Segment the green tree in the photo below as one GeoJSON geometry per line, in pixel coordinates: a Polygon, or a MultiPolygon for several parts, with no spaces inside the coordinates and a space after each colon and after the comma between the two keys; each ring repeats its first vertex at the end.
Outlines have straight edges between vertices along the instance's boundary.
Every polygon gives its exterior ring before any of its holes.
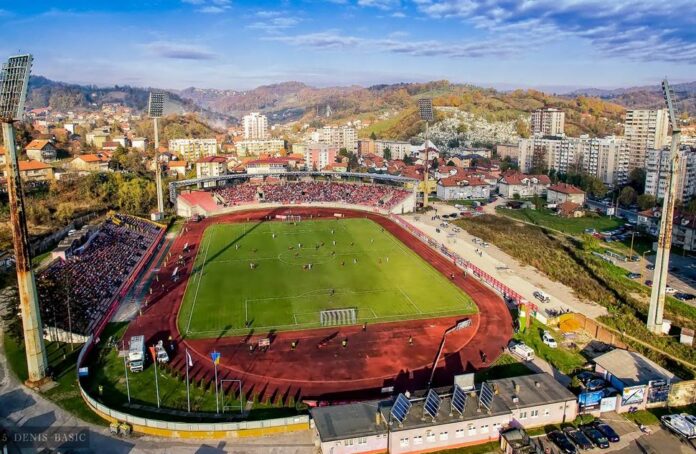
{"type": "Polygon", "coordinates": [[[627,186],[622,189],[618,199],[619,202],[622,206],[627,207],[635,203],[637,198],[636,191],[633,187],[627,186]]]}
{"type": "Polygon", "coordinates": [[[628,185],[635,189],[637,194],[642,194],[644,193],[646,173],[643,168],[635,168],[629,173],[628,180],[628,185]]]}
{"type": "MultiPolygon", "coordinates": [[[[654,195],[648,194],[642,194],[637,197],[637,204],[641,210],[645,210],[656,206],[656,199],[654,195]]],[[[692,214],[696,214],[696,205],[694,205],[692,214]]],[[[693,202],[690,202],[690,206],[691,204],[693,202]]],[[[688,204],[687,207],[688,210],[688,204]]]]}
{"type": "Polygon", "coordinates": [[[75,208],[73,202],[65,202],[63,203],[59,203],[56,209],[55,216],[58,221],[63,225],[67,225],[73,218],[75,213],[75,208]]]}
{"type": "Polygon", "coordinates": [[[437,169],[439,165],[439,162],[437,158],[433,158],[431,162],[431,168],[433,169],[437,169]]]}
{"type": "Polygon", "coordinates": [[[403,159],[404,164],[409,165],[413,165],[414,161],[412,157],[409,155],[405,155],[403,159]]]}
{"type": "Polygon", "coordinates": [[[374,131],[372,131],[370,135],[370,139],[372,140],[376,140],[377,138],[377,137],[374,131]]]}
{"type": "Polygon", "coordinates": [[[392,153],[390,148],[389,147],[385,147],[383,151],[383,158],[386,160],[391,160],[392,158],[392,153]]]}
{"type": "Polygon", "coordinates": [[[596,197],[600,198],[605,196],[607,192],[607,189],[603,182],[597,178],[593,176],[585,176],[584,180],[582,184],[583,189],[588,193],[596,197]]]}

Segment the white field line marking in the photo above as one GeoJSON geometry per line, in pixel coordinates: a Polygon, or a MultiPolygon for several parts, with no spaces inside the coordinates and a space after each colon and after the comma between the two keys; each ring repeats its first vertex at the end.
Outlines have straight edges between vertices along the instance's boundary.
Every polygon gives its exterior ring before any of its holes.
{"type": "Polygon", "coordinates": [[[190,311],[189,318],[186,331],[188,334],[190,331],[190,326],[196,302],[197,302],[197,296],[199,291],[200,285],[202,278],[204,269],[206,264],[208,252],[211,244],[214,237],[215,231],[213,230],[212,234],[209,240],[204,257],[203,262],[199,271],[199,278],[194,296],[194,300],[190,311]]]}
{"type": "Polygon", "coordinates": [[[398,289],[401,293],[407,300],[416,310],[419,313],[417,314],[422,314],[423,312],[419,309],[408,295],[408,294],[405,293],[401,287],[398,287],[398,289]]]}

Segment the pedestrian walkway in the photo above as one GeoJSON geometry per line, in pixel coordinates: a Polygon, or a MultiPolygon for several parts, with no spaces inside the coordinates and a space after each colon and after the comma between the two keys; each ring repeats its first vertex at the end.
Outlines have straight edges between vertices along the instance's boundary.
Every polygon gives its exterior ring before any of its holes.
{"type": "MultiPolygon", "coordinates": [[[[541,309],[561,310],[566,308],[594,319],[607,314],[606,308],[595,303],[580,300],[569,287],[552,280],[535,268],[522,264],[492,244],[484,247],[472,242],[474,237],[463,229],[450,238],[451,228],[443,229],[439,227],[441,220],[432,220],[433,214],[427,213],[418,215],[411,214],[402,216],[405,220],[440,242],[501,282],[519,293],[531,302],[537,303],[541,309]],[[548,304],[541,304],[533,295],[536,290],[541,290],[552,297],[548,304]],[[439,234],[436,229],[440,230],[439,234]]],[[[439,215],[457,212],[454,207],[444,204],[435,204],[439,215]]]]}

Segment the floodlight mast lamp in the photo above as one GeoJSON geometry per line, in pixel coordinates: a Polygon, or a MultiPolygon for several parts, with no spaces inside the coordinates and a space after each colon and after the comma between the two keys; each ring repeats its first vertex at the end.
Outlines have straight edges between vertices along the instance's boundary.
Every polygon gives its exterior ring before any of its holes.
{"type": "Polygon", "coordinates": [[[672,131],[671,135],[670,164],[669,177],[662,209],[657,251],[647,323],[648,330],[656,334],[662,333],[666,288],[672,239],[673,218],[676,199],[677,178],[680,158],[679,149],[681,131],[673,104],[673,93],[666,78],[662,83],[664,97],[668,110],[672,131]]]}
{"type": "Polygon", "coordinates": [[[433,111],[432,100],[428,98],[423,98],[418,100],[419,113],[421,120],[426,121],[425,140],[424,142],[425,154],[424,173],[423,178],[424,183],[423,200],[423,209],[428,205],[428,194],[429,190],[428,186],[429,170],[429,147],[428,143],[429,127],[429,123],[434,120],[434,115],[433,111]]]}
{"type": "Polygon", "coordinates": [[[166,93],[161,91],[154,91],[149,94],[148,113],[153,120],[154,128],[155,151],[154,160],[155,158],[156,177],[156,185],[158,209],[159,216],[161,216],[164,211],[164,207],[163,188],[161,172],[161,164],[159,160],[159,130],[158,120],[163,116],[166,93]]]}
{"type": "Polygon", "coordinates": [[[18,156],[16,147],[14,122],[22,119],[30,72],[33,58],[29,54],[10,57],[3,66],[0,76],[0,120],[2,124],[3,136],[6,153],[6,175],[12,233],[15,252],[18,287],[27,361],[28,375],[27,385],[34,387],[40,386],[45,380],[48,365],[43,336],[43,332],[37,290],[31,264],[31,256],[22,187],[18,163],[18,156]]]}

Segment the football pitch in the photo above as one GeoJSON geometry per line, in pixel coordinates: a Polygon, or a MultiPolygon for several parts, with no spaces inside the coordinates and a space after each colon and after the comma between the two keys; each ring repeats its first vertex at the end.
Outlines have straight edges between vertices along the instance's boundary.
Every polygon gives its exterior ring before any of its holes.
{"type": "Polygon", "coordinates": [[[309,220],[295,223],[281,222],[214,224],[204,232],[178,317],[179,331],[188,338],[205,338],[245,334],[251,329],[284,331],[321,327],[321,312],[334,309],[353,309],[358,324],[431,318],[476,313],[476,307],[471,298],[404,244],[371,220],[357,219],[309,220]]]}

